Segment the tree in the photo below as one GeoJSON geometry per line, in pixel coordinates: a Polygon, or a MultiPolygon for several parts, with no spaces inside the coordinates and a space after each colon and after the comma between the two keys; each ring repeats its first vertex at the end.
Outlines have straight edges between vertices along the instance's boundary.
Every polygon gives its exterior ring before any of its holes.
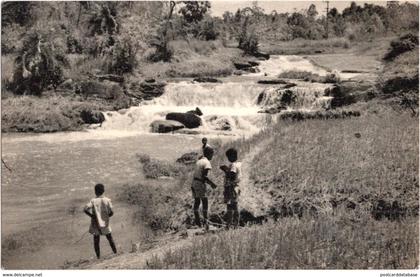
{"type": "Polygon", "coordinates": [[[68,62],[64,54],[64,49],[60,49],[60,45],[55,44],[51,33],[46,33],[42,30],[34,28],[28,32],[25,36],[22,47],[19,51],[18,55],[15,61],[15,65],[13,77],[13,83],[11,87],[16,94],[26,94],[41,95],[43,91],[51,86],[55,89],[63,80],[63,67],[68,67],[68,62]]]}
{"type": "Polygon", "coordinates": [[[2,2],[2,25],[3,27],[10,24],[14,23],[18,24],[22,26],[26,25],[31,22],[32,18],[32,9],[36,3],[27,1],[12,1],[8,2],[2,2]]]}
{"type": "Polygon", "coordinates": [[[179,11],[179,12],[188,23],[197,23],[197,22],[202,20],[207,11],[211,8],[211,6],[210,2],[206,1],[184,1],[182,6],[179,11]]]}
{"type": "Polygon", "coordinates": [[[313,4],[311,4],[308,9],[307,12],[307,16],[310,18],[314,20],[315,18],[318,14],[317,9],[316,11],[316,6],[313,4]]]}
{"type": "Polygon", "coordinates": [[[156,50],[155,53],[149,58],[153,61],[170,61],[172,56],[172,52],[169,48],[169,31],[172,27],[172,19],[173,13],[177,3],[174,1],[170,1],[167,14],[163,16],[163,17],[157,30],[156,34],[152,40],[150,44],[157,49],[156,50]]]}

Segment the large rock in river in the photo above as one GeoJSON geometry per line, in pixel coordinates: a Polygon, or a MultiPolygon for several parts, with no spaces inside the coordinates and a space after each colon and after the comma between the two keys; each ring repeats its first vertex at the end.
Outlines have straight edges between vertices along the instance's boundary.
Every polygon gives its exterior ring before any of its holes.
{"type": "Polygon", "coordinates": [[[171,132],[184,128],[185,126],[181,123],[177,121],[169,120],[156,120],[151,123],[152,132],[157,133],[166,133],[171,132]]]}
{"type": "Polygon", "coordinates": [[[102,112],[98,111],[86,110],[82,110],[80,114],[80,116],[85,124],[95,124],[102,123],[104,120],[105,122],[105,117],[102,112]]]}
{"type": "Polygon", "coordinates": [[[195,110],[188,111],[187,113],[191,113],[199,116],[202,116],[203,114],[201,110],[201,108],[200,110],[197,106],[195,110]]]}
{"type": "Polygon", "coordinates": [[[166,116],[166,120],[174,120],[180,122],[188,128],[198,128],[202,123],[202,121],[200,117],[192,113],[168,113],[166,116]]]}

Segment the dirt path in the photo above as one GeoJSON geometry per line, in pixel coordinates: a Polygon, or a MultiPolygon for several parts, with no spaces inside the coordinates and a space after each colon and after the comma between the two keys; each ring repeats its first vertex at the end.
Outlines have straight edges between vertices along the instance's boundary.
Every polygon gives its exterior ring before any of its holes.
{"type": "Polygon", "coordinates": [[[251,173],[252,163],[254,159],[260,152],[264,150],[269,143],[270,143],[271,139],[267,139],[259,143],[256,147],[254,147],[245,157],[242,163],[242,176],[240,185],[241,189],[241,193],[239,206],[251,212],[256,216],[265,215],[271,203],[271,199],[270,195],[266,192],[262,190],[255,187],[250,177],[251,173]]]}
{"type": "MultiPolygon", "coordinates": [[[[167,251],[173,251],[191,245],[194,238],[200,238],[196,235],[206,235],[201,230],[194,229],[174,234],[169,234],[160,238],[159,241],[148,250],[131,253],[125,253],[115,256],[108,257],[100,261],[94,260],[87,260],[68,267],[70,268],[93,269],[143,269],[147,267],[147,262],[154,258],[162,258],[167,251]]],[[[252,212],[256,216],[265,214],[270,204],[270,196],[265,192],[253,186],[250,176],[250,171],[254,158],[270,143],[269,139],[261,142],[250,152],[246,155],[242,161],[242,169],[241,190],[240,207],[252,212]]],[[[221,231],[221,229],[214,229],[210,233],[221,231]]]]}

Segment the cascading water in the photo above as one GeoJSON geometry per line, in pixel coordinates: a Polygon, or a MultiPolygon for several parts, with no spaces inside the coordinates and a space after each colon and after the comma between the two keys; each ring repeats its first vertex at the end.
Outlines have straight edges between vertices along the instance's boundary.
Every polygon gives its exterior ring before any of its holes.
{"type": "MultiPolygon", "coordinates": [[[[261,75],[276,77],[279,73],[289,70],[299,70],[308,71],[322,75],[326,74],[325,70],[315,66],[307,60],[298,56],[272,56],[269,60],[260,62],[260,73],[250,74],[240,77],[230,77],[223,79],[223,83],[197,83],[190,81],[185,81],[168,83],[162,96],[149,101],[145,101],[139,106],[116,112],[105,112],[106,119],[99,130],[129,131],[127,132],[147,133],[151,132],[150,124],[156,120],[164,120],[167,113],[172,112],[186,112],[199,107],[203,113],[202,120],[202,126],[194,130],[202,134],[226,134],[245,135],[257,132],[268,122],[272,122],[272,116],[261,112],[262,108],[277,104],[285,90],[278,85],[263,85],[256,82],[261,75]]],[[[316,110],[328,107],[331,98],[323,96],[325,88],[330,85],[295,81],[298,86],[287,89],[293,92],[295,96],[293,104],[289,105],[287,109],[316,110]]]]}
{"type": "Polygon", "coordinates": [[[139,107],[132,108],[118,112],[106,113],[106,120],[102,126],[102,129],[113,129],[145,132],[149,132],[150,128],[150,123],[156,120],[165,119],[166,114],[170,112],[185,112],[193,110],[198,106],[203,113],[203,126],[197,129],[201,133],[208,133],[214,131],[223,131],[223,125],[229,125],[232,131],[254,132],[261,128],[264,121],[264,115],[257,112],[261,109],[257,104],[257,98],[260,92],[264,90],[264,87],[253,82],[227,82],[222,84],[216,83],[196,83],[185,81],[175,83],[170,83],[166,86],[164,95],[153,100],[142,103],[139,107]]]}

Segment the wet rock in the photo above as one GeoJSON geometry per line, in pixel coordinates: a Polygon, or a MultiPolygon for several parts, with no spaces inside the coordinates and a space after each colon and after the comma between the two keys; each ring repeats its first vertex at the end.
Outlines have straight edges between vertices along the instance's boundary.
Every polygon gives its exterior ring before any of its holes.
{"type": "Polygon", "coordinates": [[[248,65],[249,64],[252,66],[258,66],[261,64],[258,62],[252,61],[248,61],[248,65]]]}
{"type": "Polygon", "coordinates": [[[131,82],[127,87],[127,89],[125,93],[129,96],[140,100],[150,100],[163,94],[165,90],[166,83],[160,82],[131,82]]]}
{"type": "Polygon", "coordinates": [[[144,80],[146,81],[144,82],[149,83],[154,83],[157,81],[153,78],[149,78],[144,80]]]}
{"type": "Polygon", "coordinates": [[[235,75],[240,76],[244,74],[245,72],[241,70],[236,70],[232,73],[235,75]]]}
{"type": "Polygon", "coordinates": [[[187,111],[187,113],[196,114],[194,115],[202,116],[203,114],[201,110],[200,110],[197,106],[195,110],[187,111]]]}
{"type": "Polygon", "coordinates": [[[258,80],[257,83],[260,84],[268,84],[272,85],[279,84],[288,84],[288,82],[284,80],[280,79],[273,79],[271,80],[258,80]]]}
{"type": "Polygon", "coordinates": [[[257,102],[257,104],[260,105],[264,99],[266,94],[265,93],[264,91],[262,92],[258,95],[257,102]]]}
{"type": "Polygon", "coordinates": [[[95,124],[102,123],[104,120],[105,122],[105,116],[99,111],[87,110],[83,110],[80,112],[80,116],[85,124],[95,124]]]}
{"type": "Polygon", "coordinates": [[[214,126],[212,127],[216,130],[223,131],[231,131],[232,129],[231,123],[230,122],[228,118],[221,116],[220,117],[216,116],[212,116],[209,120],[210,124],[214,126]]]}
{"type": "Polygon", "coordinates": [[[258,57],[256,58],[261,58],[265,60],[268,60],[270,57],[270,55],[266,53],[260,52],[257,52],[253,53],[253,56],[258,57]]]}
{"type": "Polygon", "coordinates": [[[177,121],[181,123],[187,128],[198,128],[202,123],[202,121],[200,117],[192,113],[168,113],[166,116],[166,120],[172,120],[177,121]]]}
{"type": "Polygon", "coordinates": [[[252,64],[246,63],[234,63],[235,68],[239,70],[246,70],[254,66],[250,65],[252,64]]]}
{"type": "Polygon", "coordinates": [[[252,73],[257,73],[261,71],[259,69],[254,67],[250,67],[250,68],[245,69],[246,71],[252,73]]]}
{"type": "Polygon", "coordinates": [[[297,84],[289,82],[287,83],[286,83],[284,87],[285,89],[297,86],[297,84]]]}
{"type": "Polygon", "coordinates": [[[153,121],[150,125],[153,133],[166,133],[171,132],[184,128],[185,126],[181,123],[177,121],[169,120],[155,120],[157,121],[153,121]]]}
{"type": "Polygon", "coordinates": [[[199,135],[200,133],[200,132],[196,130],[186,129],[178,129],[180,130],[176,130],[175,133],[183,134],[192,135],[199,135]]]}
{"type": "Polygon", "coordinates": [[[194,164],[198,159],[200,155],[199,153],[195,152],[191,152],[184,154],[179,158],[176,161],[177,163],[181,163],[187,165],[194,164]]]}
{"type": "Polygon", "coordinates": [[[200,77],[198,78],[194,78],[193,80],[194,82],[207,83],[222,83],[222,81],[218,79],[209,77],[200,77]]]}

